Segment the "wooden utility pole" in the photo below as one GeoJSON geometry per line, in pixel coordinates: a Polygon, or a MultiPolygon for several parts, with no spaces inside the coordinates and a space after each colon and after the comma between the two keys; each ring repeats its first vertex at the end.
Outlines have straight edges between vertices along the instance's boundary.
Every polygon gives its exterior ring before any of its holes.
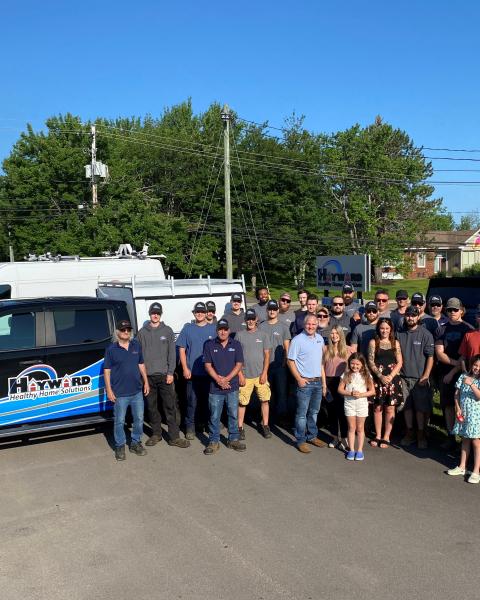
{"type": "Polygon", "coordinates": [[[221,114],[224,125],[224,180],[225,202],[225,230],[226,252],[226,276],[228,280],[233,278],[232,240],[231,211],[230,182],[230,123],[231,115],[228,105],[225,104],[221,114]]]}

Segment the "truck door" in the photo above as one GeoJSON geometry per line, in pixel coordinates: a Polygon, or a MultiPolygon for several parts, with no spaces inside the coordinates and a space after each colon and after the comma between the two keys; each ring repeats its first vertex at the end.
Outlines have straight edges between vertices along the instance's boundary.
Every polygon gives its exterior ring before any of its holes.
{"type": "Polygon", "coordinates": [[[101,306],[83,305],[61,306],[48,308],[45,313],[46,337],[45,360],[57,374],[56,392],[50,401],[50,418],[63,418],[91,413],[98,413],[105,415],[112,407],[106,400],[103,377],[103,360],[106,347],[110,344],[114,326],[113,308],[106,303],[101,306]]]}
{"type": "Polygon", "coordinates": [[[40,305],[34,308],[0,309],[0,426],[19,424],[45,420],[49,418],[49,399],[47,382],[52,374],[45,362],[45,326],[43,309],[40,305]]]}

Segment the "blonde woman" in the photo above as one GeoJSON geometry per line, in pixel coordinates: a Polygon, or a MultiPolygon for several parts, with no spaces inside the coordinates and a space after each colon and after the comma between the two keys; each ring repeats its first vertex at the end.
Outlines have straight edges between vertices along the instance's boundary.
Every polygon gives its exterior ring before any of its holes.
{"type": "Polygon", "coordinates": [[[328,428],[332,436],[329,446],[331,448],[337,448],[343,451],[346,451],[346,439],[348,432],[348,426],[344,408],[344,397],[338,393],[338,388],[340,379],[344,372],[351,352],[350,348],[347,346],[344,331],[340,325],[334,325],[329,333],[328,340],[328,344],[325,349],[323,360],[326,378],[327,388],[327,401],[326,405],[328,417],[328,428]]]}

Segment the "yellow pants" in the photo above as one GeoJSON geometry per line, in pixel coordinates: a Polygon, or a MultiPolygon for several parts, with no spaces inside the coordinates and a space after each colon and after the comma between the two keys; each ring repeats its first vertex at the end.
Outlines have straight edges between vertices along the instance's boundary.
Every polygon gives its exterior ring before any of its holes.
{"type": "Polygon", "coordinates": [[[246,385],[239,388],[239,404],[242,406],[246,406],[249,404],[252,393],[255,388],[258,398],[260,402],[268,402],[271,397],[271,390],[268,381],[264,384],[260,384],[259,377],[254,378],[246,379],[246,385]]]}

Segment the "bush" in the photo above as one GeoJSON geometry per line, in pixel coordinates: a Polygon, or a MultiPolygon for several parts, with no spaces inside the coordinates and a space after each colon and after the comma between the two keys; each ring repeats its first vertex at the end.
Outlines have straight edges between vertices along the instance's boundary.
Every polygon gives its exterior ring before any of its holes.
{"type": "Polygon", "coordinates": [[[462,275],[466,277],[479,277],[480,275],[480,263],[477,263],[463,270],[462,275]]]}

